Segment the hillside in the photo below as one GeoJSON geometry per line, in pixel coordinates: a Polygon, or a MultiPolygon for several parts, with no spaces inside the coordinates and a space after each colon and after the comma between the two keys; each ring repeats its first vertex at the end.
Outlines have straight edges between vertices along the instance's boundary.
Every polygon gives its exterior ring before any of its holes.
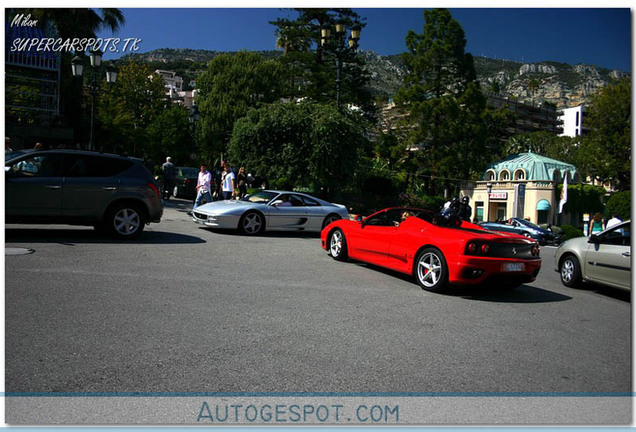
{"type": "MultiPolygon", "coordinates": [[[[474,62],[478,80],[484,90],[498,92],[521,101],[536,102],[546,101],[554,104],[558,107],[570,107],[588,103],[592,95],[613,80],[629,74],[620,71],[606,69],[590,65],[573,65],[548,61],[528,64],[514,61],[475,57],[474,62]]],[[[150,63],[153,68],[174,70],[183,77],[185,84],[197,77],[205,68],[206,63],[221,53],[215,51],[184,49],[161,49],[141,54],[130,54],[122,58],[150,63]]],[[[360,54],[365,58],[371,78],[371,86],[374,92],[387,98],[393,96],[399,87],[405,71],[399,55],[382,56],[370,51],[361,51],[360,54]]],[[[263,51],[262,55],[272,58],[281,55],[281,51],[263,51]]]]}

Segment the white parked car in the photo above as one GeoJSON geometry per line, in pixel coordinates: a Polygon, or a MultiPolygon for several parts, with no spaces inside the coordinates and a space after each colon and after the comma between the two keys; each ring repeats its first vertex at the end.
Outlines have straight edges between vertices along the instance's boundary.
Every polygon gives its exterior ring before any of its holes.
{"type": "Polygon", "coordinates": [[[626,221],[589,237],[582,237],[570,239],[563,243],[557,248],[555,262],[563,284],[569,287],[576,287],[583,281],[589,281],[624,290],[631,290],[631,221],[626,221]]]}
{"type": "Polygon", "coordinates": [[[213,228],[226,229],[237,229],[245,234],[252,235],[261,234],[264,230],[289,231],[310,231],[319,232],[333,221],[349,217],[347,209],[344,205],[334,204],[306,194],[295,192],[268,190],[263,190],[238,200],[227,200],[208,203],[197,207],[192,213],[192,218],[195,223],[213,228]]]}

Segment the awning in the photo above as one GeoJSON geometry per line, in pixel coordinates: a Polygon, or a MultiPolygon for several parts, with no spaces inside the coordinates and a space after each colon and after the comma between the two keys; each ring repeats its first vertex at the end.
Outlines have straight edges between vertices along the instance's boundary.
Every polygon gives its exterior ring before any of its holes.
{"type": "Polygon", "coordinates": [[[551,208],[549,201],[545,200],[545,199],[540,201],[537,204],[537,210],[540,211],[549,211],[551,208]]]}

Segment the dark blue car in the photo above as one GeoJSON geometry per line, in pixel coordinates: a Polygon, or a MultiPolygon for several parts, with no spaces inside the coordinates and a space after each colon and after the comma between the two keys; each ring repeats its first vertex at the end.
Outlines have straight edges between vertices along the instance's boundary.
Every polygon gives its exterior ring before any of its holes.
{"type": "Polygon", "coordinates": [[[563,240],[561,236],[556,234],[550,230],[542,228],[524,219],[518,218],[512,218],[505,223],[489,222],[484,222],[480,224],[483,228],[494,231],[519,234],[533,239],[539,242],[540,245],[555,244],[560,244],[563,240]]]}

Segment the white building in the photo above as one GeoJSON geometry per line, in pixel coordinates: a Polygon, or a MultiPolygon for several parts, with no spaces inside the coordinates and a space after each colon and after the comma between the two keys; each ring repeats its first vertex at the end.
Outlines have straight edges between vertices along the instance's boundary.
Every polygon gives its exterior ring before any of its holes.
{"type": "Polygon", "coordinates": [[[155,74],[161,76],[164,80],[166,89],[175,91],[176,92],[182,91],[183,83],[183,78],[176,75],[176,72],[164,70],[155,70],[155,74]]]}
{"type": "MultiPolygon", "coordinates": [[[[183,78],[177,75],[175,71],[161,70],[155,70],[155,75],[157,75],[164,80],[164,86],[166,91],[166,95],[172,103],[182,105],[189,109],[193,106],[197,90],[183,90],[183,78]]],[[[195,84],[193,80],[190,84],[191,85],[195,84]]]]}
{"type": "Polygon", "coordinates": [[[584,117],[584,106],[583,105],[575,107],[563,109],[563,114],[559,118],[562,122],[563,133],[559,136],[564,136],[575,137],[583,135],[585,133],[583,125],[584,117]]]}

